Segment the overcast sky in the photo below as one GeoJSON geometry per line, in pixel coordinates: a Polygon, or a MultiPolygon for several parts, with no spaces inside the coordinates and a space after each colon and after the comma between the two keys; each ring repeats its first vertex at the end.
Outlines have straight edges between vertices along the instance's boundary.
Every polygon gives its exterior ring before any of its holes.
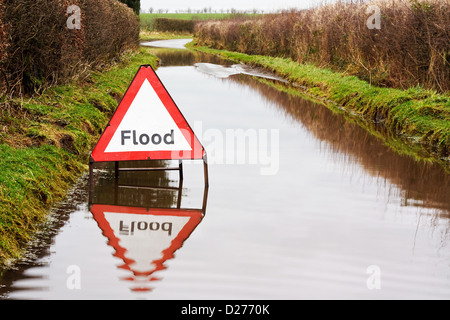
{"type": "Polygon", "coordinates": [[[185,10],[189,8],[193,10],[207,8],[211,7],[213,11],[217,9],[218,13],[222,9],[252,10],[253,9],[264,10],[265,12],[274,11],[281,9],[286,9],[295,8],[302,9],[312,7],[325,2],[330,2],[330,0],[325,1],[323,0],[221,0],[217,1],[205,0],[141,0],[141,9],[146,13],[151,6],[154,10],[163,9],[167,9],[171,12],[175,12],[177,10],[185,10]]]}

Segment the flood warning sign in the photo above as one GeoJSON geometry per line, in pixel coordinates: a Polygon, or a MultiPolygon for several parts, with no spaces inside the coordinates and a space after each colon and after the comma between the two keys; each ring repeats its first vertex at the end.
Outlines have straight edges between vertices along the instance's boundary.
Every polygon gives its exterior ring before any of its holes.
{"type": "Polygon", "coordinates": [[[154,71],[150,66],[141,66],[125,95],[92,153],[92,157],[95,162],[106,161],[194,159],[202,159],[204,155],[204,149],[198,140],[184,117],[154,71]]]}

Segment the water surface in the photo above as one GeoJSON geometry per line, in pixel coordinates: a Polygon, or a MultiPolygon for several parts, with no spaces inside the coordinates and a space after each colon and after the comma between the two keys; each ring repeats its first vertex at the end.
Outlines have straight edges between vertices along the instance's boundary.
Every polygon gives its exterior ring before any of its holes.
{"type": "Polygon", "coordinates": [[[153,48],[162,61],[157,73],[208,152],[210,185],[208,190],[206,214],[198,216],[205,194],[202,161],[187,161],[183,163],[184,177],[182,186],[177,172],[160,173],[122,173],[117,182],[109,165],[95,171],[95,189],[89,189],[86,177],[82,179],[65,202],[54,209],[52,229],[30,253],[29,259],[1,278],[4,299],[350,299],[450,299],[450,252],[449,248],[450,178],[441,167],[396,154],[376,138],[345,118],[343,114],[307,100],[278,91],[265,82],[279,83],[265,73],[214,57],[181,49],[183,41],[170,41],[169,48],[153,48]],[[151,225],[160,232],[134,242],[127,238],[134,220],[143,230],[151,225]],[[122,235],[111,227],[124,211],[128,220],[123,220],[122,235]],[[181,236],[169,243],[166,236],[171,222],[173,235],[178,232],[181,236]]]}

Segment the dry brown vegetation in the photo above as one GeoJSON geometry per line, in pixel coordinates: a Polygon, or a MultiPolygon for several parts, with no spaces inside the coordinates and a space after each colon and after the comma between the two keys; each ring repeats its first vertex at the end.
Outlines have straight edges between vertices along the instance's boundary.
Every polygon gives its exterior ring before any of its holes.
{"type": "Polygon", "coordinates": [[[0,0],[0,94],[18,95],[37,91],[52,84],[61,83],[71,79],[87,75],[90,71],[109,64],[114,61],[125,51],[138,45],[139,41],[139,23],[138,18],[129,7],[115,0],[0,0]],[[81,29],[68,29],[66,22],[71,14],[67,13],[67,8],[71,5],[78,5],[81,10],[81,29]]]}
{"type": "Polygon", "coordinates": [[[184,32],[193,33],[195,27],[196,21],[192,20],[177,19],[159,18],[155,18],[153,27],[156,31],[165,32],[169,32],[182,33],[184,32]]]}
{"type": "Polygon", "coordinates": [[[450,91],[450,0],[381,0],[364,3],[350,3],[343,1],[330,5],[324,5],[313,9],[300,11],[290,11],[265,15],[258,19],[226,21],[211,21],[198,24],[196,30],[196,36],[198,44],[215,48],[254,54],[289,58],[301,63],[311,63],[357,76],[375,85],[400,88],[419,86],[445,92],[450,91]],[[368,5],[378,5],[381,13],[381,29],[369,29],[366,22],[373,12],[367,12],[368,5]]]}

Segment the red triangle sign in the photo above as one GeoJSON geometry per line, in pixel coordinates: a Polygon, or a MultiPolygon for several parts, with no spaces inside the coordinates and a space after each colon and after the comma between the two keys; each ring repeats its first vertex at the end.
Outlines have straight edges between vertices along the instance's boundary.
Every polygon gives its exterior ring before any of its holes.
{"type": "Polygon", "coordinates": [[[113,161],[152,160],[164,160],[203,159],[205,152],[203,147],[196,137],[191,128],[151,66],[141,66],[135,77],[93,151],[92,158],[94,162],[113,161]]]}

